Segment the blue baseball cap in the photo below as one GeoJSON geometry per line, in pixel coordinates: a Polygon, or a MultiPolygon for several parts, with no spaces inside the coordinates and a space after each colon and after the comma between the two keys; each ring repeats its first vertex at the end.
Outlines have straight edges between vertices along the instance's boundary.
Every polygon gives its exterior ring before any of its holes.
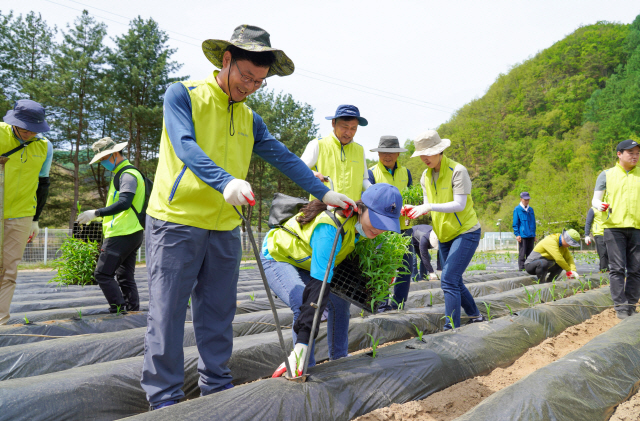
{"type": "Polygon", "coordinates": [[[26,99],[22,99],[15,102],[13,110],[9,110],[3,118],[4,122],[13,126],[16,126],[29,131],[37,133],[48,132],[50,129],[45,120],[45,110],[42,105],[34,101],[26,99]]]}
{"type": "Polygon", "coordinates": [[[368,122],[365,118],[361,117],[359,110],[356,106],[352,105],[342,104],[344,105],[339,105],[334,116],[329,116],[325,118],[328,120],[332,120],[341,117],[353,117],[357,118],[359,126],[367,126],[368,122]]]}
{"type": "Polygon", "coordinates": [[[530,200],[530,196],[528,192],[521,192],[520,194],[520,198],[526,200],[530,200]]]}
{"type": "Polygon", "coordinates": [[[369,211],[369,218],[374,228],[381,230],[385,230],[400,233],[400,225],[399,221],[401,209],[403,205],[402,196],[400,192],[395,186],[385,183],[377,183],[368,188],[361,196],[361,200],[367,207],[369,211]]]}

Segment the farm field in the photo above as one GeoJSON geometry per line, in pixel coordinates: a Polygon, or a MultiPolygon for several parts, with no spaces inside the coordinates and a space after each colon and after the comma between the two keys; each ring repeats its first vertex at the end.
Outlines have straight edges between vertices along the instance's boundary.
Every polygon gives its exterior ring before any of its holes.
{"type": "MultiPolygon", "coordinates": [[[[240,420],[262,418],[252,410],[235,413],[233,401],[249,395],[266,411],[264,419],[352,419],[365,414],[363,420],[427,419],[412,409],[426,404],[437,409],[442,396],[470,382],[479,385],[479,378],[516,367],[528,355],[537,355],[569,337],[575,342],[555,354],[560,363],[562,355],[603,334],[618,321],[611,317],[608,277],[594,272],[587,256],[577,264],[582,280],[559,279],[554,284],[536,284],[535,277],[516,271],[517,261],[500,254],[476,260],[487,265],[487,270],[465,272],[465,282],[489,322],[460,327],[454,332],[441,333],[444,298],[438,281],[413,282],[405,310],[370,315],[352,305],[348,347],[353,356],[327,362],[326,324],[322,323],[315,356],[322,364],[310,369],[311,376],[305,385],[268,377],[283,359],[257,268],[247,265],[240,273],[237,302],[238,309],[234,323],[234,351],[229,364],[236,388],[203,398],[198,398],[197,350],[192,325],[187,321],[184,334],[185,402],[147,415],[148,405],[140,383],[148,295],[145,268],[136,269],[143,311],[110,316],[98,286],[60,288],[47,282],[54,274],[46,271],[22,271],[19,276],[11,324],[0,328],[0,401],[4,402],[0,419],[86,419],[115,420],[133,416],[140,419],[171,419],[220,414],[240,420]],[[36,398],[40,406],[36,414],[29,406],[36,398]],[[378,342],[374,357],[370,335],[378,342]],[[409,409],[390,405],[408,403],[409,409]]],[[[286,340],[291,347],[292,312],[277,298],[278,312],[286,340]]],[[[640,317],[631,317],[619,326],[640,327],[640,317]]],[[[639,376],[609,409],[626,400],[639,376]]],[[[488,397],[477,388],[467,396],[488,397]]]]}

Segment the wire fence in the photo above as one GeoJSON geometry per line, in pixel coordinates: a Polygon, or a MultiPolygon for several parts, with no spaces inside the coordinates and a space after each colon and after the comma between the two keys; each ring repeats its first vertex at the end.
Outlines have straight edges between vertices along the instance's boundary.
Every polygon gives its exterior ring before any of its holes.
{"type": "MultiPolygon", "coordinates": [[[[60,257],[60,249],[64,240],[71,237],[79,238],[85,240],[87,239],[102,242],[102,234],[101,225],[99,228],[93,224],[82,228],[74,227],[74,229],[55,229],[45,228],[41,229],[37,237],[27,244],[22,259],[22,263],[35,264],[47,264],[60,257]]],[[[242,256],[242,260],[254,260],[255,258],[253,250],[246,232],[241,232],[242,256]]],[[[261,251],[266,232],[253,232],[257,243],[258,250],[261,251]]],[[[142,262],[146,260],[146,254],[144,240],[137,253],[137,261],[142,262]]]]}

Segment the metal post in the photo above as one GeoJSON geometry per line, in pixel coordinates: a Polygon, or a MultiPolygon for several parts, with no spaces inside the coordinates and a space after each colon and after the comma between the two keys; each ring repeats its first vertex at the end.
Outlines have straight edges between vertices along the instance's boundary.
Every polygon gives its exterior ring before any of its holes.
{"type": "Polygon", "coordinates": [[[4,276],[4,185],[5,167],[5,163],[10,159],[7,157],[0,156],[0,276],[4,276]]]}
{"type": "Polygon", "coordinates": [[[47,264],[48,246],[48,227],[45,227],[44,232],[44,262],[45,266],[47,264]]]}

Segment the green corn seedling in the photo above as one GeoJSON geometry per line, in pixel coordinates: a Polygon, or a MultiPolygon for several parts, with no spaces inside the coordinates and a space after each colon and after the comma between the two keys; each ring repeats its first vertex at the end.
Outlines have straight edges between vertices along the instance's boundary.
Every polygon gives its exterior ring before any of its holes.
{"type": "Polygon", "coordinates": [[[455,328],[452,316],[446,316],[446,315],[442,317],[442,319],[446,319],[449,323],[451,327],[451,331],[454,332],[455,332],[455,328]]]}
{"type": "Polygon", "coordinates": [[[380,339],[378,339],[374,341],[374,339],[372,335],[370,334],[366,334],[371,338],[372,350],[372,358],[374,358],[376,357],[379,340],[380,339]]]}
{"type": "Polygon", "coordinates": [[[530,292],[527,287],[524,287],[525,295],[524,299],[524,303],[531,307],[535,304],[535,300],[537,294],[534,289],[534,292],[530,292]]]}
{"type": "Polygon", "coordinates": [[[191,308],[191,298],[190,296],[188,303],[188,307],[191,308]]]}
{"type": "Polygon", "coordinates": [[[64,240],[60,249],[61,257],[53,261],[52,268],[57,269],[57,273],[55,277],[48,282],[56,282],[59,287],[71,285],[82,285],[80,286],[95,284],[93,274],[95,270],[97,258],[99,254],[98,242],[90,241],[85,242],[79,239],[72,238],[68,238],[64,240]]]}
{"type": "Polygon", "coordinates": [[[423,195],[422,187],[419,183],[415,183],[412,187],[408,187],[403,189],[401,193],[404,205],[413,205],[415,206],[422,205],[424,200],[423,195]]]}
{"type": "Polygon", "coordinates": [[[592,285],[592,281],[590,279],[589,281],[588,279],[587,284],[589,290],[593,289],[592,285]]]}
{"type": "Polygon", "coordinates": [[[419,330],[419,329],[416,325],[412,323],[416,331],[417,335],[419,341],[422,341],[423,331],[419,330]]]}
{"type": "Polygon", "coordinates": [[[483,303],[485,306],[487,314],[487,320],[490,321],[491,321],[492,317],[490,313],[490,304],[486,303],[484,300],[483,303]]]}
{"type": "Polygon", "coordinates": [[[294,354],[296,361],[296,365],[295,369],[296,373],[296,376],[301,376],[303,367],[302,368],[301,363],[302,355],[303,351],[301,350],[299,354],[298,354],[294,352],[294,354]]]}
{"type": "Polygon", "coordinates": [[[429,301],[429,306],[433,306],[433,295],[431,291],[429,293],[430,296],[429,301]]]}
{"type": "Polygon", "coordinates": [[[360,314],[361,318],[365,318],[364,311],[365,310],[361,310],[360,314]]]}
{"type": "Polygon", "coordinates": [[[538,284],[540,284],[540,279],[535,278],[537,279],[533,280],[533,283],[538,284]]]}
{"type": "Polygon", "coordinates": [[[556,284],[554,282],[549,289],[548,288],[552,301],[554,301],[556,300],[555,295],[556,284]]]}
{"type": "Polygon", "coordinates": [[[255,293],[251,293],[250,295],[249,293],[249,297],[251,301],[255,301],[255,293]]]}
{"type": "Polygon", "coordinates": [[[30,322],[28,318],[26,317],[28,316],[24,316],[25,325],[26,324],[30,324],[30,322]]]}
{"type": "Polygon", "coordinates": [[[574,295],[578,295],[576,294],[580,291],[579,287],[575,287],[577,288],[572,288],[573,292],[574,295]]]}
{"type": "Polygon", "coordinates": [[[514,314],[514,313],[511,307],[507,304],[505,304],[509,311],[511,316],[515,315],[514,314]]]}
{"type": "Polygon", "coordinates": [[[398,310],[402,311],[404,309],[405,301],[403,300],[402,302],[398,304],[398,310]]]}
{"type": "Polygon", "coordinates": [[[121,305],[117,305],[116,308],[116,315],[120,315],[122,312],[122,307],[121,305]]]}
{"type": "Polygon", "coordinates": [[[80,310],[76,309],[77,313],[77,318],[81,320],[82,318],[82,307],[80,310]]]}

